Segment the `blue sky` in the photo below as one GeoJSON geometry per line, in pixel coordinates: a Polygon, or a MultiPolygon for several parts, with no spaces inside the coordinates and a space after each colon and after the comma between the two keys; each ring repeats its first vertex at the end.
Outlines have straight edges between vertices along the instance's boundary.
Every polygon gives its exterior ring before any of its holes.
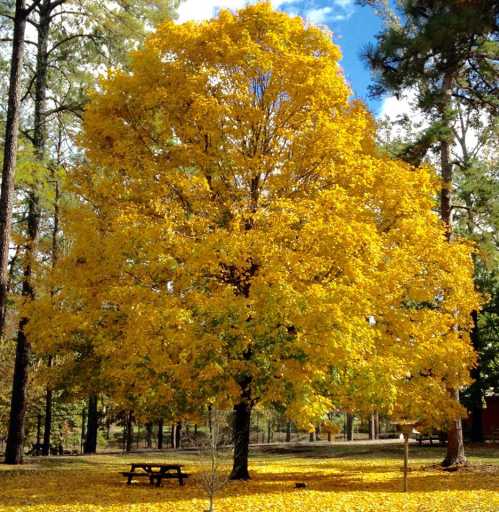
{"type": "MultiPolygon", "coordinates": [[[[299,15],[315,24],[328,26],[333,33],[334,40],[341,48],[343,55],[342,65],[345,75],[351,86],[355,96],[365,101],[375,114],[384,113],[386,101],[373,100],[368,97],[368,86],[370,82],[370,72],[360,58],[360,54],[365,45],[374,40],[374,36],[382,27],[380,18],[376,17],[372,9],[356,5],[354,0],[271,0],[274,7],[292,14],[299,15]]],[[[237,9],[255,1],[241,0],[184,0],[179,9],[179,22],[191,19],[198,20],[210,18],[221,8],[237,9]]]]}

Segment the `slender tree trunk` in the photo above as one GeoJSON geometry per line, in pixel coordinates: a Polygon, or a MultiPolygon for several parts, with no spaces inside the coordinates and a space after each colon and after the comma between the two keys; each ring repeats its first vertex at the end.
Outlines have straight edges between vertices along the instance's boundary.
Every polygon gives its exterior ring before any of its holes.
{"type": "Polygon", "coordinates": [[[175,430],[175,448],[177,449],[181,449],[182,445],[182,422],[177,422],[175,430]]]}
{"type": "Polygon", "coordinates": [[[160,418],[158,422],[158,427],[157,446],[159,450],[163,449],[163,439],[164,441],[163,434],[163,418],[160,418]]]}
{"type": "MultiPolygon", "coordinates": [[[[0,198],[0,336],[5,335],[5,328],[6,308],[9,276],[8,271],[9,249],[12,221],[12,213],[14,197],[15,171],[16,166],[20,112],[21,77],[24,55],[25,33],[27,18],[26,4],[25,0],[16,0],[16,6],[14,18],[14,27],[10,69],[10,76],[8,96],[8,102],[3,156],[2,175],[0,198]]],[[[11,434],[10,439],[7,443],[6,463],[16,464],[22,461],[22,431],[19,442],[19,436],[11,434]]]]}
{"type": "MultiPolygon", "coordinates": [[[[51,387],[47,386],[46,390],[45,401],[45,411],[44,432],[42,452],[42,455],[47,456],[50,452],[51,426],[52,428],[52,395],[53,395],[51,387]]],[[[52,356],[49,356],[47,363],[49,369],[52,365],[52,356]]]]}
{"type": "MultiPolygon", "coordinates": [[[[25,329],[29,319],[23,316],[19,321],[10,418],[5,463],[16,464],[22,462],[26,400],[26,388],[28,381],[29,363],[31,352],[31,345],[25,334],[25,329]]],[[[37,160],[43,162],[45,155],[46,132],[45,121],[47,79],[48,37],[50,22],[50,0],[43,0],[39,8],[36,78],[35,83],[35,102],[33,143],[37,160]]],[[[37,248],[40,218],[39,198],[35,187],[28,193],[28,213],[27,226],[26,259],[23,277],[22,294],[27,300],[35,298],[32,283],[33,265],[37,248]]],[[[5,205],[3,200],[4,192],[4,183],[2,183],[2,197],[0,197],[0,222],[4,223],[0,233],[0,253],[7,251],[7,260],[11,221],[14,179],[15,155],[5,155],[7,162],[7,172],[3,174],[3,179],[7,180],[5,187],[5,205]]],[[[28,13],[24,7],[24,2],[16,1],[16,20],[14,32],[13,57],[16,45],[20,45],[17,66],[22,60],[25,25],[28,13]],[[21,4],[23,9],[19,22],[22,26],[22,33],[19,34],[17,10],[21,4]]],[[[7,281],[3,279],[3,261],[0,261],[0,331],[3,332],[5,321],[5,299],[7,281]]],[[[9,151],[15,151],[17,147],[18,116],[13,121],[15,132],[10,140],[6,140],[6,147],[10,147],[9,151]]],[[[19,91],[17,91],[17,108],[19,105],[19,91]]],[[[12,69],[16,68],[12,60],[12,69]]],[[[7,130],[6,136],[10,137],[7,130]]],[[[18,75],[21,69],[17,69],[18,75]]]]}
{"type": "Polygon", "coordinates": [[[170,445],[172,449],[175,449],[176,447],[176,435],[175,433],[176,427],[175,423],[171,424],[170,433],[170,445]]]}
{"type": "Polygon", "coordinates": [[[38,456],[40,455],[41,435],[41,428],[42,418],[41,414],[37,414],[37,428],[36,433],[37,431],[36,438],[35,455],[38,456]]]}
{"type": "Polygon", "coordinates": [[[84,406],[82,410],[81,417],[82,415],[81,431],[80,448],[80,452],[83,452],[84,450],[85,441],[86,437],[86,406],[84,406]]]}
{"type": "Polygon", "coordinates": [[[291,440],[291,423],[292,422],[288,421],[286,427],[286,442],[290,442],[291,440]]]}
{"type": "MultiPolygon", "coordinates": [[[[453,165],[451,159],[451,142],[448,137],[444,137],[440,142],[440,151],[442,183],[440,207],[441,218],[445,225],[448,240],[450,241],[452,234],[452,197],[453,175],[453,165]]],[[[459,465],[467,463],[464,451],[464,444],[461,418],[452,421],[448,430],[448,436],[447,453],[445,458],[442,462],[442,466],[459,465]]],[[[450,130],[452,99],[451,95],[454,78],[452,73],[448,72],[444,75],[442,89],[442,100],[440,106],[440,117],[443,124],[450,130]]],[[[459,390],[450,390],[450,394],[459,402],[459,390]]]]}
{"type": "Polygon", "coordinates": [[[374,414],[371,414],[368,421],[369,421],[369,438],[370,440],[374,440],[376,438],[375,435],[375,419],[374,414]]]}
{"type": "MultiPolygon", "coordinates": [[[[21,74],[24,52],[24,40],[27,16],[25,0],[16,0],[16,6],[11,61],[7,118],[6,122],[2,178],[0,198],[0,336],[5,335],[5,328],[6,308],[9,278],[8,273],[9,247],[12,221],[12,212],[14,196],[14,185],[20,112],[20,86],[21,74]]],[[[9,425],[5,456],[5,464],[21,464],[23,459],[26,400],[26,390],[30,352],[30,346],[23,336],[18,336],[12,389],[9,425]]]]}
{"type": "Polygon", "coordinates": [[[351,413],[347,413],[346,422],[346,437],[348,441],[352,441],[353,439],[353,423],[354,417],[351,413]]]}
{"type": "Polygon", "coordinates": [[[98,418],[98,411],[97,407],[98,401],[97,395],[90,395],[88,401],[88,406],[87,425],[85,442],[84,447],[84,454],[95,454],[97,449],[98,418]]]}
{"type": "Polygon", "coordinates": [[[145,426],[146,431],[145,438],[145,444],[148,449],[152,448],[152,428],[153,430],[152,422],[147,422],[145,426]]]}
{"type": "Polygon", "coordinates": [[[127,415],[126,432],[126,441],[125,448],[126,452],[130,452],[132,448],[133,438],[133,413],[134,412],[130,411],[127,415]]]}
{"type": "Polygon", "coordinates": [[[234,451],[233,468],[230,477],[231,480],[250,480],[248,468],[249,445],[250,435],[251,407],[248,401],[243,399],[242,401],[234,406],[234,451]]]}

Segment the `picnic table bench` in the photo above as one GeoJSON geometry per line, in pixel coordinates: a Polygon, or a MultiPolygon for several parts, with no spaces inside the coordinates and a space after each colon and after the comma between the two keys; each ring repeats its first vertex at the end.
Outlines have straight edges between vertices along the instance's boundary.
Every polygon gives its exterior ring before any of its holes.
{"type": "Polygon", "coordinates": [[[120,473],[127,478],[127,485],[130,485],[133,478],[148,478],[151,485],[160,486],[163,479],[178,479],[180,486],[184,485],[184,480],[190,476],[186,473],[182,472],[183,465],[179,464],[146,463],[145,463],[132,463],[131,466],[130,471],[120,473]]]}

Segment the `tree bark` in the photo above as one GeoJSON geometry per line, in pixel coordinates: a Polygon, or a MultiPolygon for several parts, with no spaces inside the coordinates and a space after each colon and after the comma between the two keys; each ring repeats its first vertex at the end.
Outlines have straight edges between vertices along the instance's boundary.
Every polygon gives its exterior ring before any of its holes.
{"type": "Polygon", "coordinates": [[[36,433],[37,431],[36,438],[35,455],[38,456],[40,455],[41,435],[41,428],[42,418],[40,414],[38,414],[37,417],[37,426],[36,433]]]}
{"type": "MultiPolygon", "coordinates": [[[[440,151],[442,183],[440,207],[441,218],[445,226],[447,239],[450,241],[452,234],[452,196],[453,174],[453,165],[451,161],[451,144],[447,135],[440,142],[440,151]]],[[[467,463],[464,451],[464,444],[461,418],[452,421],[448,431],[447,455],[441,464],[446,467],[452,465],[467,463]]],[[[439,112],[442,123],[450,130],[450,110],[452,106],[452,89],[454,78],[451,72],[446,72],[443,78],[442,93],[442,100],[439,106],[440,112],[439,112]]],[[[452,395],[459,401],[459,390],[449,390],[452,395]]]]}
{"type": "Polygon", "coordinates": [[[286,442],[290,442],[291,440],[291,423],[292,422],[288,421],[286,427],[286,442]]]}
{"type": "Polygon", "coordinates": [[[163,434],[163,418],[160,418],[158,422],[158,428],[157,445],[158,449],[163,449],[163,439],[164,441],[163,434]]]}
{"type": "MultiPolygon", "coordinates": [[[[10,69],[10,76],[8,96],[8,104],[5,131],[0,199],[0,337],[5,334],[6,309],[9,277],[8,269],[10,240],[12,221],[12,213],[14,197],[14,189],[20,115],[21,74],[23,65],[25,33],[27,18],[26,4],[25,0],[16,0],[16,6],[14,18],[14,27],[10,69]]],[[[15,464],[22,461],[22,447],[12,444],[19,440],[19,436],[11,437],[11,441],[7,443],[6,462],[15,464]]],[[[22,432],[20,438],[22,444],[22,432]]]]}
{"type": "MultiPolygon", "coordinates": [[[[23,316],[19,322],[17,338],[16,358],[13,383],[9,429],[5,461],[11,464],[22,463],[26,402],[26,388],[28,381],[29,363],[31,352],[31,345],[25,334],[25,329],[29,319],[23,316]]],[[[37,161],[43,161],[45,156],[46,130],[45,125],[46,93],[47,82],[48,34],[50,23],[50,0],[44,0],[39,8],[37,59],[35,87],[34,132],[33,139],[37,161]]],[[[12,120],[15,130],[15,134],[6,133],[6,137],[11,136],[11,140],[6,140],[6,151],[7,171],[2,174],[7,183],[2,183],[2,193],[0,199],[0,240],[0,321],[0,332],[4,331],[7,282],[3,277],[4,252],[8,252],[12,212],[15,162],[15,156],[7,153],[17,150],[17,136],[19,117],[17,112],[17,119],[12,120]]],[[[25,299],[34,299],[34,293],[32,283],[33,262],[36,254],[40,220],[40,208],[38,194],[34,188],[28,193],[28,208],[26,254],[26,261],[23,275],[22,294],[25,299]]],[[[17,0],[16,5],[16,20],[14,30],[13,57],[16,45],[20,45],[16,62],[12,61],[12,72],[22,61],[26,20],[29,13],[24,7],[25,2],[17,0]],[[22,11],[18,22],[18,8],[22,4],[22,11]],[[17,26],[22,24],[22,30],[17,26]]],[[[19,88],[19,84],[12,83],[13,79],[11,71],[11,85],[19,88]]],[[[17,91],[17,111],[19,107],[19,90],[17,91]]],[[[15,72],[19,81],[20,68],[15,72]]],[[[40,3],[34,1],[31,7],[40,3]]]]}
{"type": "Polygon", "coordinates": [[[125,448],[126,452],[130,452],[132,448],[133,438],[133,413],[134,412],[130,411],[127,415],[126,426],[126,433],[125,448]]]}
{"type": "MultiPolygon", "coordinates": [[[[452,421],[449,430],[448,428],[447,443],[447,453],[445,458],[442,462],[441,465],[445,467],[460,465],[465,465],[467,461],[465,454],[461,419],[459,418],[458,420],[452,421]]],[[[459,393],[456,389],[455,394],[455,399],[459,402],[459,393]]]]}
{"type": "MultiPolygon", "coordinates": [[[[5,464],[20,464],[23,462],[25,423],[25,415],[27,403],[26,393],[28,380],[28,370],[31,351],[31,347],[24,333],[24,328],[27,322],[27,318],[23,318],[20,323],[19,329],[17,337],[15,362],[9,422],[9,426],[5,457],[5,464]]],[[[28,295],[26,280],[23,286],[23,295],[28,295]]]]}
{"type": "MultiPolygon", "coordinates": [[[[17,151],[20,110],[20,83],[24,52],[24,42],[27,14],[24,0],[16,0],[13,41],[11,58],[7,116],[6,123],[0,199],[0,336],[4,336],[9,275],[8,274],[9,247],[12,222],[12,213],[14,194],[14,185],[17,151]]],[[[5,455],[5,464],[21,464],[23,459],[26,399],[27,369],[29,364],[30,348],[26,343],[20,343],[18,338],[14,371],[8,434],[5,455]]]]}
{"type": "Polygon", "coordinates": [[[231,480],[250,480],[248,468],[249,445],[250,435],[251,407],[249,401],[244,399],[234,406],[234,451],[233,468],[230,477],[231,480]]]}
{"type": "Polygon", "coordinates": [[[375,421],[374,414],[371,414],[368,420],[369,426],[369,438],[370,440],[374,440],[375,438],[375,421]]]}
{"type": "MultiPolygon", "coordinates": [[[[53,395],[51,387],[48,385],[46,389],[45,404],[44,436],[43,439],[42,455],[46,456],[50,454],[50,441],[51,437],[52,417],[52,395],[53,395]]],[[[47,366],[50,368],[52,365],[52,356],[48,356],[47,366]]]]}
{"type": "Polygon", "coordinates": [[[145,444],[148,449],[152,448],[152,431],[153,425],[152,427],[152,422],[147,422],[145,426],[146,431],[145,436],[145,444]]]}
{"type": "Polygon", "coordinates": [[[348,441],[352,441],[353,439],[353,423],[354,417],[351,413],[347,413],[346,422],[346,437],[348,441]]]}
{"type": "Polygon", "coordinates": [[[80,451],[83,453],[86,436],[86,407],[84,406],[82,410],[81,417],[82,415],[81,432],[80,447],[80,451]]]}
{"type": "Polygon", "coordinates": [[[175,448],[177,449],[181,449],[182,445],[182,422],[177,422],[175,430],[175,448]]]}
{"type": "Polygon", "coordinates": [[[88,401],[87,427],[84,448],[84,454],[95,454],[97,449],[98,420],[98,416],[97,401],[98,403],[97,395],[90,395],[88,401]]]}

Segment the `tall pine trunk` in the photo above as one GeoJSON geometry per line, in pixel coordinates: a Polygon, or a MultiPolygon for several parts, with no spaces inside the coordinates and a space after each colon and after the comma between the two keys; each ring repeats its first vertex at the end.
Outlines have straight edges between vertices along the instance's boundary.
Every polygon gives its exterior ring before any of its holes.
{"type": "MultiPolygon", "coordinates": [[[[25,329],[29,319],[23,316],[19,323],[18,330],[9,426],[5,463],[16,464],[21,463],[23,454],[26,405],[26,392],[31,352],[31,345],[25,333],[25,329]]],[[[36,159],[40,162],[44,161],[45,155],[46,133],[45,119],[48,60],[48,37],[51,18],[50,13],[50,0],[43,0],[39,8],[37,59],[35,82],[35,97],[33,141],[36,159]]],[[[33,265],[36,256],[40,219],[40,207],[36,184],[28,194],[27,236],[25,262],[23,276],[22,293],[23,297],[29,300],[34,298],[34,290],[32,284],[33,265]]],[[[6,289],[3,285],[3,269],[0,269],[0,312],[1,310],[0,330],[3,330],[5,321],[5,295],[6,289]]],[[[16,35],[17,20],[15,26],[13,48],[18,44],[22,44],[19,58],[22,63],[22,46],[27,16],[29,12],[24,8],[19,22],[23,25],[21,36],[16,35]],[[16,37],[21,37],[20,41],[16,41],[16,37]]],[[[5,209],[0,197],[0,214],[2,222],[6,222],[4,229],[10,228],[12,209],[12,196],[9,210],[5,209]]],[[[11,179],[10,185],[13,194],[14,178],[14,167],[11,168],[11,177],[3,175],[3,179],[11,179]]],[[[7,243],[6,250],[8,254],[8,232],[6,237],[0,233],[0,244],[7,243]]],[[[15,156],[10,155],[11,163],[15,166],[15,156]]],[[[12,149],[16,148],[17,142],[11,142],[12,149]]],[[[40,2],[35,2],[32,7],[40,2]]],[[[16,123],[16,135],[18,126],[16,123]]]]}
{"type": "MultiPolygon", "coordinates": [[[[10,67],[10,74],[7,113],[5,131],[0,199],[0,336],[5,335],[5,323],[9,276],[8,268],[10,239],[12,222],[12,213],[14,197],[15,172],[17,156],[18,137],[20,116],[21,86],[21,76],[24,56],[25,34],[28,13],[26,9],[25,0],[16,0],[12,48],[10,67]]],[[[10,439],[7,443],[6,462],[15,464],[22,461],[22,454],[20,454],[20,447],[15,443],[19,436],[10,434],[10,439]]]]}
{"type": "MultiPolygon", "coordinates": [[[[452,198],[453,176],[453,165],[451,159],[451,143],[446,133],[440,142],[440,151],[442,186],[440,197],[440,210],[441,218],[445,225],[448,240],[450,241],[452,234],[452,198]]],[[[446,467],[453,465],[461,465],[466,463],[466,459],[464,449],[464,443],[461,417],[451,421],[448,431],[448,440],[446,458],[442,461],[442,465],[446,467]]],[[[452,104],[452,89],[454,78],[452,72],[448,72],[443,76],[442,95],[442,99],[439,106],[441,122],[450,131],[451,112],[452,104]]],[[[448,391],[459,402],[459,390],[453,390],[448,391]]]]}
{"type": "MultiPolygon", "coordinates": [[[[6,122],[0,203],[0,336],[5,335],[5,322],[9,275],[8,274],[9,249],[12,219],[12,212],[14,196],[14,182],[16,163],[20,112],[20,88],[21,74],[24,52],[24,40],[27,14],[24,0],[16,0],[16,6],[11,60],[7,118],[6,122]]],[[[12,388],[8,435],[6,444],[5,463],[10,464],[20,464],[23,460],[26,400],[27,369],[29,364],[30,352],[30,347],[22,343],[18,339],[12,388]]]]}

